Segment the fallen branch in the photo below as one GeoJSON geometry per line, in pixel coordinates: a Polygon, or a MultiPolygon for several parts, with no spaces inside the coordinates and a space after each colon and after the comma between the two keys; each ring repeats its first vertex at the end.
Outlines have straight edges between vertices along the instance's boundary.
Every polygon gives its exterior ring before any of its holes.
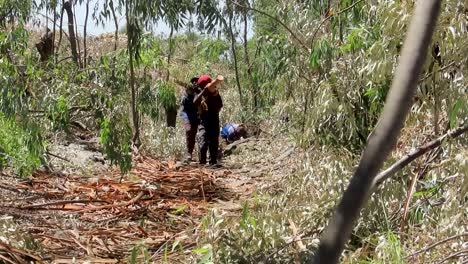
{"type": "Polygon", "coordinates": [[[98,207],[89,208],[78,211],[80,213],[90,212],[95,211],[106,209],[114,208],[119,207],[125,207],[127,206],[135,203],[143,197],[144,193],[142,190],[141,192],[139,192],[137,196],[136,196],[132,199],[126,202],[121,203],[117,204],[111,204],[98,207]]]}
{"type": "Polygon", "coordinates": [[[302,236],[298,234],[298,232],[297,228],[295,224],[292,220],[293,219],[288,219],[288,221],[290,225],[290,229],[292,230],[294,238],[293,241],[295,241],[297,245],[299,250],[305,250],[306,248],[306,247],[303,243],[301,237],[302,236]]]}
{"type": "Polygon", "coordinates": [[[109,202],[101,200],[61,200],[63,201],[48,202],[50,203],[32,204],[34,205],[24,206],[20,207],[20,209],[43,209],[43,207],[54,205],[63,205],[77,203],[95,203],[93,202],[100,203],[109,203],[109,202]]]}
{"type": "Polygon", "coordinates": [[[429,151],[439,146],[443,143],[445,139],[450,138],[455,138],[459,136],[468,131],[468,125],[464,125],[450,131],[436,139],[417,149],[411,152],[388,168],[377,175],[374,179],[372,184],[374,188],[384,181],[390,177],[396,172],[400,170],[417,158],[423,155],[429,151]]]}
{"type": "Polygon", "coordinates": [[[444,258],[438,262],[437,263],[437,264],[441,264],[448,260],[453,258],[458,257],[466,256],[468,254],[468,250],[462,250],[464,251],[460,251],[452,254],[444,258]]]}
{"type": "MultiPolygon", "coordinates": [[[[41,262],[41,258],[37,256],[31,254],[23,250],[15,248],[0,240],[0,252],[3,251],[10,253],[16,258],[18,257],[15,255],[19,255],[23,258],[26,257],[36,261],[41,262]]],[[[27,263],[27,262],[23,260],[22,262],[27,263]]]]}
{"type": "Polygon", "coordinates": [[[462,234],[456,235],[449,237],[437,242],[430,245],[422,249],[415,252],[408,256],[406,256],[406,260],[407,259],[411,258],[419,254],[427,251],[439,245],[447,242],[461,237],[468,236],[468,233],[464,233],[462,234]]]}
{"type": "Polygon", "coordinates": [[[226,146],[223,150],[223,156],[225,155],[229,155],[231,151],[237,147],[238,145],[254,140],[254,138],[245,138],[236,141],[226,146]]]}
{"type": "Polygon", "coordinates": [[[55,154],[51,153],[50,151],[46,151],[46,154],[53,157],[60,159],[64,161],[71,162],[70,160],[55,154]]]}

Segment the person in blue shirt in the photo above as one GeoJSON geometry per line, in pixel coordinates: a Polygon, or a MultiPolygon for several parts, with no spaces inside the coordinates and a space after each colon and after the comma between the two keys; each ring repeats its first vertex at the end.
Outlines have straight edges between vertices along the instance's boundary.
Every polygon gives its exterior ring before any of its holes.
{"type": "Polygon", "coordinates": [[[220,133],[222,138],[226,140],[227,143],[231,143],[243,137],[245,138],[247,134],[246,128],[244,124],[229,123],[222,128],[221,133],[220,133]]]}
{"type": "Polygon", "coordinates": [[[200,93],[200,90],[197,84],[198,80],[198,77],[193,77],[190,82],[192,84],[187,87],[186,92],[182,99],[181,106],[182,106],[181,117],[186,136],[186,147],[187,145],[186,161],[192,161],[192,156],[195,145],[198,128],[200,122],[198,114],[198,106],[195,105],[193,101],[196,95],[200,93]]]}

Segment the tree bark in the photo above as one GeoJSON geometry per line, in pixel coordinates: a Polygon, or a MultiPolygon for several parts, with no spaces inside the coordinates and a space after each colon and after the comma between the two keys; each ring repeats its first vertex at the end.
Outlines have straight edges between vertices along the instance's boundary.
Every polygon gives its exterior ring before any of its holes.
{"type": "Polygon", "coordinates": [[[53,21],[53,26],[52,37],[53,43],[52,54],[55,54],[55,47],[56,31],[57,14],[56,10],[57,6],[57,3],[55,3],[55,5],[53,7],[54,16],[53,21]]]}
{"type": "Polygon", "coordinates": [[[62,0],[62,5],[61,9],[60,22],[59,29],[60,31],[59,36],[59,40],[57,45],[57,49],[55,51],[55,57],[56,65],[58,62],[58,52],[59,52],[62,40],[63,32],[63,24],[64,6],[64,0],[62,0]]]}
{"type": "Polygon", "coordinates": [[[137,106],[137,93],[135,85],[134,57],[134,49],[133,45],[131,41],[135,34],[134,30],[135,24],[130,18],[129,9],[129,1],[126,1],[126,12],[125,10],[127,25],[127,47],[129,55],[129,59],[130,77],[129,83],[131,92],[131,117],[133,125],[132,145],[138,149],[141,145],[140,134],[140,129],[139,114],[137,106]]]}
{"type": "Polygon", "coordinates": [[[313,259],[313,263],[337,263],[361,210],[367,201],[372,189],[374,179],[386,158],[394,147],[401,129],[411,106],[414,93],[425,59],[441,6],[441,0],[427,0],[418,2],[407,34],[399,64],[380,119],[376,126],[374,133],[370,135],[368,143],[364,151],[359,164],[335,212],[322,236],[318,250],[313,259]]]}
{"type": "Polygon", "coordinates": [[[77,48],[78,54],[79,67],[82,68],[83,66],[83,64],[81,54],[81,49],[80,44],[81,46],[79,39],[79,34],[77,22],[76,17],[76,11],[75,6],[76,8],[76,2],[74,2],[73,5],[73,15],[74,23],[75,27],[77,48]]]}
{"type": "Polygon", "coordinates": [[[168,40],[168,45],[169,45],[168,49],[167,66],[168,67],[167,69],[166,82],[168,82],[170,77],[170,72],[169,67],[171,60],[172,52],[173,40],[172,41],[173,36],[174,28],[171,24],[170,27],[170,32],[168,40]]]}
{"type": "Polygon", "coordinates": [[[89,1],[91,0],[87,0],[86,5],[86,9],[84,26],[83,35],[84,56],[83,61],[83,65],[85,69],[87,66],[87,27],[89,12],[89,1]]]}
{"type": "MultiPolygon", "coordinates": [[[[109,5],[113,17],[115,29],[115,34],[114,39],[115,37],[114,49],[114,53],[117,51],[118,45],[118,31],[119,29],[118,24],[118,20],[115,12],[115,8],[113,2],[113,0],[110,0],[109,5]]],[[[112,73],[112,80],[115,80],[115,76],[116,58],[116,54],[114,54],[113,59],[112,73]]]]}
{"type": "Polygon", "coordinates": [[[242,88],[241,88],[239,72],[238,67],[238,63],[236,46],[235,36],[233,30],[233,23],[232,23],[234,12],[230,3],[227,3],[228,7],[229,17],[229,27],[228,29],[230,34],[231,44],[231,48],[233,56],[234,61],[235,73],[237,88],[238,88],[240,104],[240,105],[242,109],[243,103],[243,99],[242,88]]]}
{"type": "Polygon", "coordinates": [[[80,67],[78,54],[77,47],[77,42],[75,34],[74,19],[74,18],[71,1],[65,1],[63,7],[67,14],[68,20],[69,40],[70,40],[71,50],[73,58],[73,61],[78,65],[76,66],[80,67]]]}
{"type": "Polygon", "coordinates": [[[244,31],[244,46],[245,60],[247,67],[247,73],[249,77],[251,86],[253,101],[253,112],[256,113],[258,109],[258,96],[257,87],[252,74],[252,66],[250,61],[250,57],[248,49],[248,39],[247,35],[248,31],[248,15],[247,17],[248,10],[244,9],[243,13],[244,31]]]}

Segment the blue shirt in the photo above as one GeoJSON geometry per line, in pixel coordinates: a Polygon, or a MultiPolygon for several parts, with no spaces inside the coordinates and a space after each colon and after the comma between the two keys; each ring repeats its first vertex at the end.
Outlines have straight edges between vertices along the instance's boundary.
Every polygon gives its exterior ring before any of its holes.
{"type": "Polygon", "coordinates": [[[199,123],[198,112],[198,108],[193,102],[195,96],[195,92],[191,94],[186,94],[183,98],[181,103],[182,107],[181,118],[184,120],[189,120],[189,122],[193,124],[197,124],[199,123]]]}
{"type": "Polygon", "coordinates": [[[232,123],[231,123],[224,126],[221,131],[221,137],[229,141],[232,141],[237,139],[238,137],[237,130],[238,124],[232,123]]]}

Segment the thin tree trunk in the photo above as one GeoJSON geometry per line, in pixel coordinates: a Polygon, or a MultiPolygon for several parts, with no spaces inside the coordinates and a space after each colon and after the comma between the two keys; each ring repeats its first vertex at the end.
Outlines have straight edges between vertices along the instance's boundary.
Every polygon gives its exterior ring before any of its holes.
{"type": "MultiPolygon", "coordinates": [[[[117,17],[115,12],[115,8],[112,0],[110,0],[109,5],[113,17],[115,29],[115,37],[114,50],[114,54],[117,50],[118,46],[118,30],[119,30],[117,17]]],[[[115,80],[116,55],[115,53],[113,57],[112,76],[112,80],[115,80]]]]}
{"type": "Polygon", "coordinates": [[[74,21],[74,17],[72,8],[72,4],[70,1],[66,1],[65,3],[64,1],[64,8],[67,13],[68,21],[69,38],[70,40],[71,50],[74,62],[76,63],[78,67],[80,67],[78,54],[77,47],[77,43],[75,33],[74,21]]]}
{"type": "Polygon", "coordinates": [[[131,91],[131,115],[133,127],[132,145],[138,149],[141,143],[140,138],[140,130],[139,115],[137,107],[137,93],[135,85],[134,59],[133,57],[134,53],[134,48],[131,41],[135,34],[134,30],[135,24],[130,20],[129,7],[129,1],[126,1],[126,9],[125,14],[126,12],[127,30],[127,47],[129,55],[129,59],[130,77],[129,83],[131,91]]]}
{"type": "Polygon", "coordinates": [[[109,4],[113,18],[114,22],[115,30],[115,37],[114,52],[116,52],[118,47],[118,31],[119,29],[118,24],[118,20],[115,12],[115,8],[112,0],[110,0],[109,4]]]}
{"type": "Polygon", "coordinates": [[[236,81],[238,89],[239,95],[240,105],[242,109],[243,103],[243,97],[242,92],[238,67],[237,53],[235,43],[236,45],[235,36],[233,30],[233,22],[232,24],[233,16],[233,11],[232,7],[230,3],[226,3],[228,4],[229,14],[229,30],[231,41],[231,48],[233,55],[235,71],[236,81]]]}
{"type": "MultiPolygon", "coordinates": [[[[174,127],[176,126],[177,114],[177,108],[170,107],[166,108],[165,107],[166,115],[166,123],[167,127],[174,127]]],[[[169,45],[167,61],[167,69],[166,82],[168,82],[170,78],[170,72],[169,68],[172,56],[173,50],[173,38],[174,28],[172,24],[170,28],[171,28],[169,36],[169,45]]]]}
{"type": "MultiPolygon", "coordinates": [[[[434,132],[435,136],[438,136],[439,134],[439,125],[440,105],[438,88],[436,82],[436,74],[438,73],[434,73],[432,77],[432,86],[434,98],[434,132]]],[[[433,72],[432,69],[431,72],[433,72]]]]}
{"type": "Polygon", "coordinates": [[[79,67],[82,68],[83,64],[82,62],[80,42],[79,39],[79,34],[77,22],[76,17],[76,2],[74,2],[73,7],[73,17],[75,26],[76,38],[77,47],[78,55],[79,67]]]}
{"type": "Polygon", "coordinates": [[[170,27],[170,32],[168,40],[169,44],[168,42],[169,47],[168,49],[167,66],[168,67],[167,69],[166,82],[168,82],[170,77],[170,72],[169,68],[171,60],[172,53],[173,39],[172,41],[173,35],[173,33],[174,29],[172,25],[170,27]]]}
{"type": "Polygon", "coordinates": [[[86,5],[86,9],[84,26],[83,35],[84,55],[83,62],[83,67],[86,68],[87,66],[87,27],[89,12],[89,1],[91,0],[87,0],[86,5]]]}
{"type": "Polygon", "coordinates": [[[64,5],[64,0],[62,0],[62,4],[61,11],[60,20],[59,31],[60,29],[59,36],[59,40],[57,46],[57,48],[55,52],[55,59],[56,65],[58,62],[58,52],[59,52],[62,40],[63,32],[63,23],[64,5]]]}
{"type": "Polygon", "coordinates": [[[258,109],[258,96],[257,87],[252,74],[252,66],[250,62],[250,58],[248,48],[248,39],[247,35],[248,31],[248,18],[247,14],[248,10],[247,9],[243,11],[244,29],[244,46],[245,60],[247,67],[247,71],[250,81],[253,99],[253,112],[256,113],[258,109]]]}
{"type": "Polygon", "coordinates": [[[412,99],[426,56],[441,6],[441,0],[427,0],[418,2],[409,27],[393,82],[385,103],[383,111],[374,131],[370,136],[368,143],[363,153],[359,164],[333,216],[321,237],[319,248],[313,259],[313,263],[337,263],[362,208],[367,201],[371,193],[374,179],[389,154],[394,147],[401,129],[412,104],[412,99]]]}
{"type": "Polygon", "coordinates": [[[55,50],[56,28],[57,14],[56,10],[57,6],[57,2],[53,7],[54,16],[53,21],[53,30],[52,35],[53,45],[52,52],[53,56],[55,54],[55,50]]]}

